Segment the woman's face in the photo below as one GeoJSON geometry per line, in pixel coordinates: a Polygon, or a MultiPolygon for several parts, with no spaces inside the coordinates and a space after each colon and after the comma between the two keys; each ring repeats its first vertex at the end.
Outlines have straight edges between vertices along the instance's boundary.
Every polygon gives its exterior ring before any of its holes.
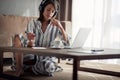
{"type": "Polygon", "coordinates": [[[53,5],[52,4],[48,4],[45,8],[43,14],[45,22],[46,21],[50,20],[53,16],[55,12],[55,9],[53,5]]]}

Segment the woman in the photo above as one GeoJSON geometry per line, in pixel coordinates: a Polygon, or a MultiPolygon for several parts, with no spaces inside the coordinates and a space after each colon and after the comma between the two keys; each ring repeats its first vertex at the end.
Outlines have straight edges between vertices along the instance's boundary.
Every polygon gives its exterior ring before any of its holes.
{"type": "MultiPolygon", "coordinates": [[[[19,39],[17,38],[14,39],[15,43],[14,46],[18,47],[22,46],[27,47],[33,47],[31,46],[40,47],[51,47],[52,41],[53,43],[55,39],[58,38],[61,40],[64,45],[69,45],[69,40],[68,36],[64,30],[60,22],[57,20],[55,18],[57,14],[59,9],[59,5],[57,1],[55,0],[43,0],[40,5],[39,8],[40,16],[37,20],[33,20],[29,23],[27,28],[25,32],[26,32],[27,38],[26,40],[24,37],[17,36],[20,38],[20,41],[19,41],[15,39],[19,39]],[[18,41],[18,43],[16,42],[18,41]],[[23,43],[20,43],[21,42],[23,43]]],[[[17,53],[16,55],[15,53],[16,67],[16,76],[19,76],[23,71],[21,67],[25,67],[23,69],[27,68],[31,68],[33,72],[37,75],[39,75],[39,74],[51,76],[54,71],[55,73],[56,68],[56,64],[53,59],[53,57],[45,56],[37,56],[36,54],[36,61],[34,65],[30,66],[26,66],[25,63],[23,66],[23,62],[31,60],[35,58],[35,55],[31,54],[28,54],[24,55],[24,59],[23,59],[24,61],[21,60],[23,56],[19,53],[17,53]],[[44,65],[51,66],[53,67],[49,67],[49,68],[44,65]],[[43,67],[45,68],[42,68],[43,67]]]]}

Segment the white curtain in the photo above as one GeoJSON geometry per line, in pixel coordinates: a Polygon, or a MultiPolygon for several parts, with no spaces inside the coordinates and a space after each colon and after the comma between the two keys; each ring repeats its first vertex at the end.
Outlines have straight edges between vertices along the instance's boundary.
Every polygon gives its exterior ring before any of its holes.
{"type": "MultiPolygon", "coordinates": [[[[72,19],[72,38],[74,39],[75,36],[80,27],[91,27],[92,29],[90,34],[84,46],[86,47],[90,47],[107,48],[111,48],[120,49],[120,0],[73,0],[72,19]]],[[[119,63],[120,61],[119,59],[115,59],[114,62],[112,59],[112,63],[119,63]]],[[[111,63],[111,60],[106,61],[110,63],[111,63]]]]}

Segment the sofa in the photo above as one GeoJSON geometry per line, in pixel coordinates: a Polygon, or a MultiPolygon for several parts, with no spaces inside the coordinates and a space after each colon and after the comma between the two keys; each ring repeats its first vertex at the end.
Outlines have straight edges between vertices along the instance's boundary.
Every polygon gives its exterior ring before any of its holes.
{"type": "MultiPolygon", "coordinates": [[[[37,19],[37,17],[28,17],[22,16],[8,15],[2,15],[1,13],[0,18],[0,46],[12,46],[12,42],[13,44],[12,40],[14,35],[17,34],[26,34],[24,32],[27,26],[28,22],[32,19],[37,19]]],[[[62,24],[64,28],[68,34],[71,34],[71,22],[69,21],[61,21],[62,24]]],[[[3,57],[8,58],[13,56],[13,54],[8,52],[9,53],[3,55],[5,56],[3,57]]]]}

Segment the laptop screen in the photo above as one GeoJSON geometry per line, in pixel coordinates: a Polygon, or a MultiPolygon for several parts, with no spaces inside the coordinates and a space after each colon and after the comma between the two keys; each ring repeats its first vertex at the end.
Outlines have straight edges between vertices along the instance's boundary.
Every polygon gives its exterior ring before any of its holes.
{"type": "Polygon", "coordinates": [[[89,34],[91,30],[91,28],[80,28],[74,40],[73,41],[72,45],[71,43],[71,48],[79,48],[83,47],[83,46],[85,42],[88,37],[89,34]]]}

